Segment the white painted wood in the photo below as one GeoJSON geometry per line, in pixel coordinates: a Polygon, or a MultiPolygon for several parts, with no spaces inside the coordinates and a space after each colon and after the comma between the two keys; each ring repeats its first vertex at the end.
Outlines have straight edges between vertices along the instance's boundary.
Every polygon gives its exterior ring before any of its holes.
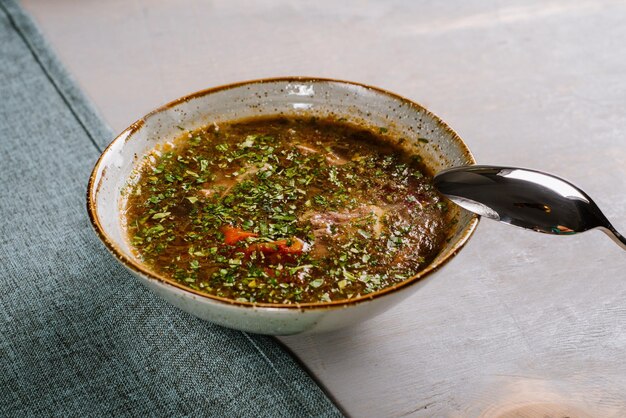
{"type": "MultiPolygon", "coordinates": [[[[626,229],[626,2],[608,0],[483,2],[478,0],[447,2],[319,1],[315,2],[259,1],[71,1],[23,0],[27,9],[35,16],[56,51],[116,132],[156,106],[188,92],[233,81],[279,75],[315,75],[360,81],[386,88],[423,103],[449,123],[467,141],[480,163],[527,166],[554,172],[578,184],[594,198],[619,230],[626,229]]],[[[435,416],[626,416],[626,254],[599,231],[573,237],[548,237],[484,220],[467,248],[433,281],[395,309],[358,327],[324,336],[283,338],[351,415],[368,417],[435,416]]]]}

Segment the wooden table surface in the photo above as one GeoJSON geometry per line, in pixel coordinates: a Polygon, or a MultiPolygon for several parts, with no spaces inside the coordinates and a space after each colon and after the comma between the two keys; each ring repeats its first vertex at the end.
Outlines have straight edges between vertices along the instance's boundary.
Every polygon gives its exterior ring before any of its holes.
{"type": "MultiPolygon", "coordinates": [[[[579,185],[597,201],[617,228],[626,231],[626,2],[602,0],[574,1],[342,1],[290,2],[286,1],[114,0],[109,1],[23,0],[62,60],[113,129],[119,131],[156,106],[192,91],[235,81],[282,75],[314,75],[352,80],[380,86],[420,102],[446,120],[469,145],[480,163],[525,166],[557,173],[579,185]]],[[[441,416],[626,416],[626,253],[597,231],[570,237],[546,236],[483,220],[469,245],[438,276],[408,300],[379,317],[357,327],[327,335],[283,338],[350,415],[362,417],[441,416]]]]}

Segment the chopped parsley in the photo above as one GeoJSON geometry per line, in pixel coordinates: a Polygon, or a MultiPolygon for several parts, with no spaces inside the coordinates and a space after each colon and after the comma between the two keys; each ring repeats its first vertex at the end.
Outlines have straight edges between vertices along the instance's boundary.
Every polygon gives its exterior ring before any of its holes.
{"type": "Polygon", "coordinates": [[[416,274],[437,254],[447,237],[447,228],[454,221],[453,212],[434,190],[418,155],[408,158],[383,138],[389,129],[381,126],[374,132],[348,124],[344,120],[275,118],[238,121],[191,131],[179,126],[184,133],[171,144],[160,147],[146,157],[139,169],[139,180],[128,195],[126,223],[130,241],[137,255],[153,270],[197,291],[244,302],[284,304],[326,302],[361,297],[402,281],[416,274]]]}

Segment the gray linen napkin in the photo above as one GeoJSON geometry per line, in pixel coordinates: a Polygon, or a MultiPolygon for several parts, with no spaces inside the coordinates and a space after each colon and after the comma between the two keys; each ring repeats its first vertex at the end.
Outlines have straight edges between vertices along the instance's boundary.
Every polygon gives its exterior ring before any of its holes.
{"type": "Polygon", "coordinates": [[[95,114],[54,57],[34,25],[15,2],[0,0],[0,415],[102,416],[107,415],[152,416],[208,415],[223,416],[341,416],[339,411],[299,365],[273,339],[229,330],[200,321],[160,301],[112,259],[91,230],[85,211],[86,183],[92,167],[102,148],[113,136],[95,114]]]}

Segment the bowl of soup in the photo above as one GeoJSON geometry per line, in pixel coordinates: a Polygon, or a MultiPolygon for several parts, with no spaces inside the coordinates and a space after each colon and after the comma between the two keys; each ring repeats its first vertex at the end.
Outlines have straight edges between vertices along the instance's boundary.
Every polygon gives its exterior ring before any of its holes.
{"type": "Polygon", "coordinates": [[[475,229],[479,218],[445,200],[432,186],[432,175],[444,168],[475,163],[470,151],[457,134],[429,110],[396,94],[358,83],[316,78],[293,77],[250,81],[201,91],[174,101],[144,116],[115,138],[98,159],[89,181],[87,207],[94,230],[115,258],[159,296],[195,316],[226,327],[263,334],[283,335],[332,331],[371,318],[410,295],[460,251],[475,229]]]}

